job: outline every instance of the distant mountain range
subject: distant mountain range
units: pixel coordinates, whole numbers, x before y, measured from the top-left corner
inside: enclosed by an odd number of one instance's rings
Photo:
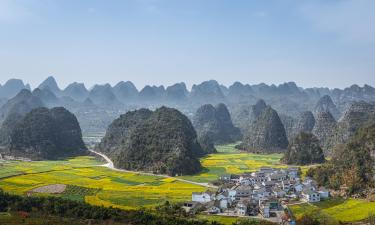
[[[368,85],[361,87],[355,84],[347,88],[341,89],[336,88],[332,89],[324,88],[303,88],[299,87],[293,82],[289,82],[278,85],[268,85],[263,83],[252,85],[235,82],[228,87],[220,84],[214,80],[205,81],[200,84],[194,84],[190,92],[186,87],[185,83],[178,83],[167,87],[147,85],[139,91],[131,81],[122,81],[112,87],[110,84],[100,85],[94,85],[89,91],[83,83],[79,83],[75,82],[69,85],[64,89],[60,89],[56,81],[53,77],[49,77],[37,87],[42,90],[49,89],[56,97],[69,97],[76,101],[82,102],[89,98],[99,106],[104,106],[112,104],[157,104],[161,102],[186,101],[192,104],[202,105],[206,103],[246,103],[250,102],[254,103],[259,99],[263,99],[280,112],[286,111],[287,107],[293,105],[298,106],[288,110],[295,112],[301,112],[303,108],[314,112],[329,109],[333,116],[338,119],[341,111],[345,108],[348,102],[358,101],[375,102],[375,88]],[[20,90],[25,89],[31,90],[30,85],[26,84],[21,80],[16,79],[11,79],[3,85],[0,85],[0,99],[8,99],[14,97]],[[279,99],[284,100],[282,104],[276,104]]]
[[[62,106],[76,115],[84,134],[99,133],[104,133],[111,122],[115,119],[129,111],[144,108],[154,109],[165,106],[177,109],[191,119],[204,146],[211,146],[215,143],[223,143],[243,137],[243,148],[249,151],[263,149],[271,152],[285,149],[290,141],[294,139],[300,132],[313,133],[318,139],[326,155],[330,153],[330,149],[337,143],[343,143],[351,137],[358,128],[369,121],[375,120],[375,89],[367,84],[362,87],[355,85],[343,89],[313,88],[300,88],[293,81],[278,85],[267,85],[263,83],[254,85],[235,82],[228,87],[213,80],[206,81],[192,86],[191,90],[187,89],[185,83],[178,83],[167,87],[150,85],[138,90],[131,81],[122,81],[112,87],[110,84],[96,85],[89,89],[82,83],[74,82],[62,90],[53,77],[49,77],[33,90],[21,80],[13,79],[0,86],[0,119],[3,129],[7,129],[18,116],[23,116],[34,108],[44,106],[49,108]],[[215,109],[214,105],[220,105],[219,109]],[[264,139],[266,133],[268,138]]]

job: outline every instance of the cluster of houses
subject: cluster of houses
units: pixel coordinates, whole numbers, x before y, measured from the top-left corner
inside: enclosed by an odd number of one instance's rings
[[[239,175],[225,175],[220,177],[221,186],[215,193],[208,191],[200,193],[192,193],[192,201],[184,204],[185,210],[190,211],[200,206],[206,209],[208,213],[213,214],[225,213],[226,215],[239,216],[256,216],[260,214],[266,218],[276,216],[278,212],[283,211],[283,206],[291,201],[319,202],[322,199],[329,197],[329,191],[323,188],[318,188],[316,182],[307,176],[303,181],[300,177],[300,169],[295,167],[280,169],[265,167],[256,172]]]

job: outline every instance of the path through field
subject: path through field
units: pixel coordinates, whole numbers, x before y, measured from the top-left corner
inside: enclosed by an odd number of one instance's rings
[[[149,173],[145,172],[133,171],[115,168],[114,165],[113,161],[107,156],[104,154],[93,150],[89,150],[89,151],[102,157],[106,160],[107,163],[100,166],[103,166],[116,171],[125,172],[129,172],[142,175],[155,176],[167,178],[174,178],[175,180],[183,182],[197,185],[202,186],[209,188],[218,188],[217,186],[211,185],[208,183],[204,183],[196,182],[178,178],[179,177],[174,177],[166,175]]]

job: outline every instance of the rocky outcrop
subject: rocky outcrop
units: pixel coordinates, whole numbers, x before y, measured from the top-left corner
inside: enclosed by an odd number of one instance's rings
[[[106,85],[95,85],[91,91],[90,92],[88,98],[90,98],[93,103],[98,106],[104,106],[102,107],[109,106],[116,106],[120,105],[120,102],[119,101],[113,93],[112,90],[111,86],[108,84],[104,84]]]
[[[254,122],[267,107],[266,102],[265,104],[264,100],[261,99],[257,101],[255,105],[247,106],[246,105],[238,108],[233,113],[233,121],[235,125],[235,126],[239,127],[242,133],[244,134],[248,132],[251,126]]]
[[[250,85],[248,84],[245,85],[239,82],[235,82],[230,86],[228,90],[227,99],[232,102],[241,102],[245,101],[250,98],[254,98],[253,93],[254,95],[254,93]]]
[[[323,151],[320,146],[320,142],[316,136],[310,133],[301,132],[295,136],[289,144],[287,150],[285,154],[281,160],[283,163],[297,165],[307,165],[319,163],[323,163],[325,160],[324,156]]]
[[[54,107],[59,105],[60,103],[60,99],[56,97],[56,95],[51,91],[47,88],[42,89],[36,88],[32,93],[33,95],[41,100],[45,106],[50,107]]]
[[[283,114],[279,114],[280,119],[285,129],[285,130],[288,140],[290,140],[295,136],[295,132],[294,128],[295,128],[296,119],[290,116]]]
[[[197,111],[193,119],[193,124],[198,133],[198,137],[206,137],[202,139],[209,137],[214,144],[221,144],[234,142],[240,140],[241,136],[240,130],[233,125],[229,112],[225,104],[220,103],[215,107],[210,104],[202,105]]]
[[[113,92],[117,98],[118,99],[122,102],[125,103],[133,103],[136,99],[138,95],[138,91],[134,84],[132,82],[128,81],[127,82],[121,81],[113,87]]]
[[[333,102],[330,96],[326,95],[324,95],[324,96],[320,98],[318,102],[316,104],[314,110],[314,112],[316,115],[321,112],[330,112],[331,115],[337,120],[339,119],[340,115],[340,113],[336,106]]]
[[[160,102],[164,97],[165,93],[165,89],[164,86],[152,86],[146,85],[139,93],[138,99],[142,102],[150,103],[155,102]]]
[[[0,86],[0,98],[4,98],[7,99],[12,98],[18,94],[22,89],[25,89],[30,90],[30,86],[27,84],[25,85],[22,80],[16,79],[10,79],[2,86]]]
[[[64,90],[62,95],[70,97],[75,100],[80,102],[85,100],[87,97],[89,92],[88,91],[83,83],[79,83],[75,82],[73,83],[68,85]]]
[[[0,108],[0,121],[2,121],[6,119],[8,115],[13,114],[19,114],[23,116],[24,115],[33,109],[39,107],[43,106],[43,104],[41,100],[37,97],[32,94],[29,90],[25,89],[22,89],[16,96],[9,100]]]
[[[57,96],[60,96],[61,92],[60,88],[58,86],[56,81],[54,77],[51,76],[49,77],[41,83],[38,87],[40,89],[45,89],[47,88],[53,93]]]
[[[215,103],[222,102],[224,99],[224,95],[222,91],[221,90],[220,86],[217,81],[213,80],[209,80],[211,81],[207,81],[200,83],[202,84],[194,85],[192,87],[192,91],[191,89],[190,98],[195,101],[193,102],[200,103]]]
[[[11,139],[9,145],[9,152],[10,156],[29,158],[33,160],[56,159],[63,157],[68,157],[83,153],[86,148],[82,139],[81,129],[75,116],[64,108],[60,107],[51,109],[43,108],[37,108],[26,114],[24,118],[17,124],[11,135]]]
[[[332,147],[332,137],[337,125],[337,123],[333,116],[332,116],[330,112],[318,112],[316,116],[315,121],[315,125],[312,132],[315,136],[317,136],[320,142],[320,144],[324,151],[325,155],[329,155],[331,151]]]
[[[275,152],[281,152],[286,149],[288,145],[288,141],[286,135],[285,129],[276,111],[269,106],[262,112],[251,126],[251,128],[247,134],[245,134],[245,137],[240,147],[244,150],[252,152],[268,153]]]
[[[363,102],[353,102],[344,113],[342,118],[339,121],[332,141],[334,145],[346,143],[358,130],[361,127],[368,123],[375,122],[375,104],[368,103],[361,101]]]
[[[186,87],[186,84],[182,82],[183,83],[177,83],[171,86],[167,87],[165,93],[165,97],[167,101],[175,102],[186,101],[188,96],[188,91]]]
[[[312,132],[313,129],[315,125],[315,119],[313,113],[310,111],[306,111],[301,113],[296,121],[294,128],[295,135],[301,132],[308,132],[306,133]]]
[[[177,110],[171,108],[161,107],[153,112],[145,109],[129,112],[113,122],[109,127],[105,136],[97,147],[98,150],[107,153],[114,162],[116,167],[131,170],[151,171],[155,173],[174,175],[192,174],[201,171],[201,166],[198,157],[203,154],[203,151],[198,143],[196,133],[189,119]]]

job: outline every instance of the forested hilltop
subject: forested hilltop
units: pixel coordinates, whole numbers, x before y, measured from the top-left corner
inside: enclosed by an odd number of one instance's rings
[[[74,115],[64,108],[60,107],[49,109],[43,107],[39,107],[32,110],[22,117],[20,116],[14,122],[12,129],[8,130],[6,134],[9,134],[6,144],[1,153],[6,156],[20,158],[25,158],[34,160],[57,159],[64,157],[68,157],[85,153],[86,147],[82,139],[82,133],[78,121]],[[14,115],[8,115],[11,117]]]
[[[355,84],[344,89],[314,88],[303,88],[292,82],[287,82],[279,85],[255,84],[248,84],[235,82],[231,85],[223,85],[214,80],[205,81],[199,84],[195,84],[189,90],[184,83],[178,83],[167,87],[161,86],[148,85],[139,89],[130,81],[121,81],[115,85],[106,84],[102,85],[95,85],[91,88],[87,88],[83,83],[74,82],[62,89],[53,77],[49,77],[33,90],[21,80],[11,79],[0,87],[0,106],[4,104],[23,89],[32,91],[34,95],[40,97],[44,105],[48,107],[63,106],[76,115],[82,127],[83,133],[103,132],[114,119],[130,110],[145,108],[156,108],[166,106],[175,108],[191,118],[199,107],[205,104],[215,105],[221,103],[225,104],[232,116],[232,120],[236,126],[242,129],[241,124],[245,122],[239,117],[245,113],[251,105],[255,104],[259,99],[263,99],[267,104],[277,111],[286,129],[288,139],[294,123],[302,112],[310,111],[316,114],[323,111],[329,111],[337,122],[352,103],[362,101],[370,103],[375,101],[375,89],[367,84],[361,87]],[[40,91],[35,91],[37,87]]]
[[[177,110],[165,107],[162,107],[153,111],[143,109],[129,112],[114,121],[109,127],[105,136],[95,149],[107,154],[113,160],[116,167],[131,170],[136,170],[149,171],[162,174],[177,175],[193,174],[199,172],[201,167],[198,157],[203,155],[204,153],[198,141],[196,132],[189,119]]]
[[[366,125],[360,128],[356,133],[347,143],[337,146],[333,151],[332,160],[325,164],[316,168],[313,168],[308,171],[307,175],[313,177],[320,185],[329,187],[337,190],[341,190],[342,194],[358,194],[363,197],[375,197],[375,138],[375,124],[369,124],[371,125]]]

